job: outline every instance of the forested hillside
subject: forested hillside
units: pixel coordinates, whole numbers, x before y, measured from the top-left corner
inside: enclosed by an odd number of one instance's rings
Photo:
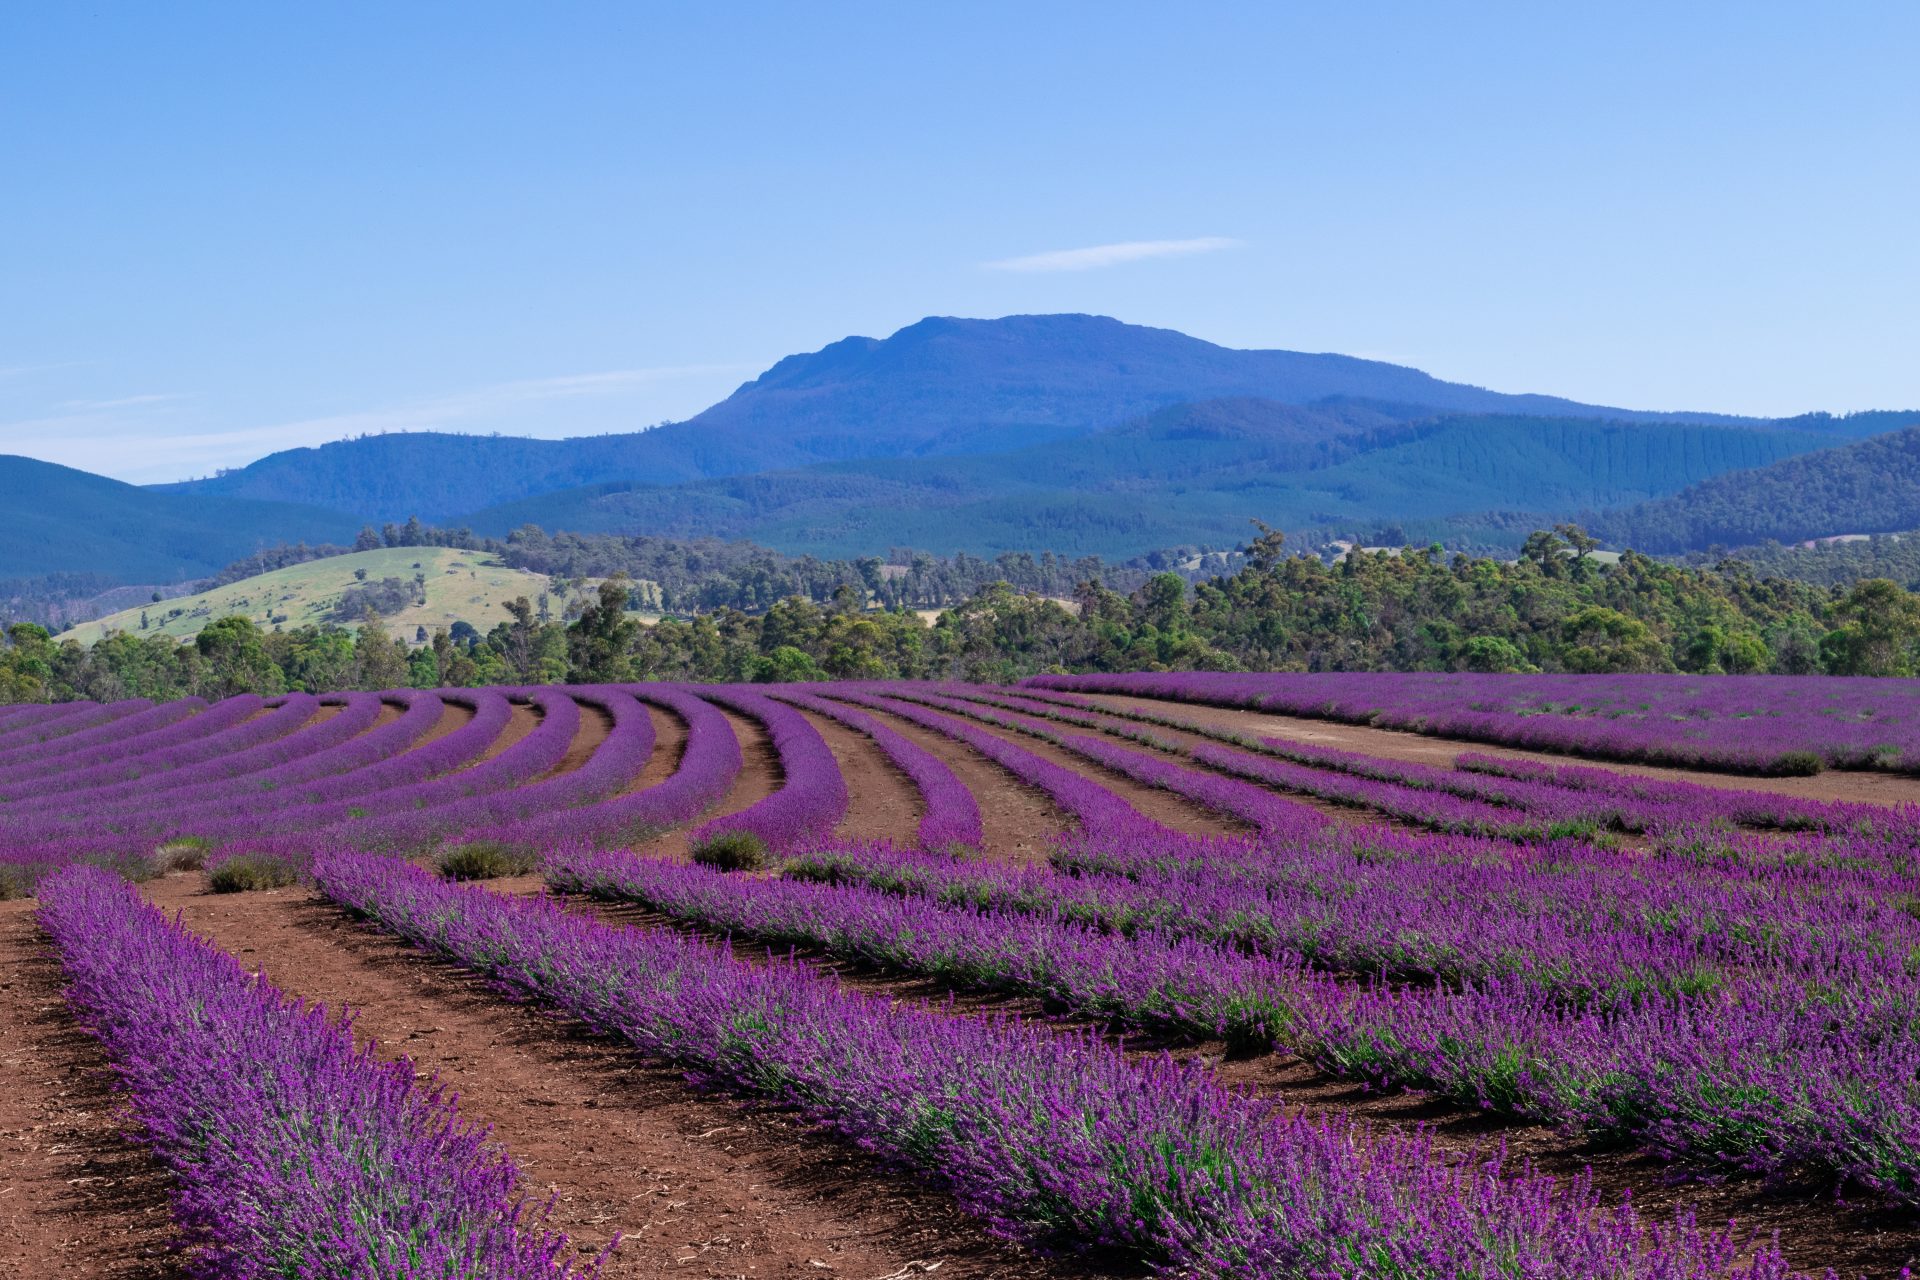
[[[1729,558],[1743,564],[1756,576],[1788,578],[1824,586],[1846,586],[1868,578],[1886,578],[1910,589],[1920,588],[1920,531],[1893,533],[1788,546],[1776,543],[1738,549],[1728,557],[1697,555],[1689,560],[1702,565]]]
[[[1749,470],[1714,476],[1671,496],[1597,518],[1592,523],[1610,541],[1655,552],[1695,549],[1717,544],[1730,547],[1772,541],[1787,543],[1835,535],[1899,531],[1920,526],[1920,426],[1920,413],[1904,415],[1905,429]]]
[[[1757,466],[1830,444],[1826,434],[1768,427],[1619,422],[1491,415],[1439,416],[1406,423],[1378,405],[1351,403],[1304,407],[1240,397],[1176,405],[1093,436],[989,455],[860,460],[674,486],[621,483],[547,494],[474,514],[473,527],[496,535],[528,523],[556,529],[746,538],[797,553],[848,557],[896,543],[985,554],[1042,547],[1064,554],[1125,558],[1150,548],[1188,542],[1229,544],[1254,517],[1293,531],[1349,535],[1387,523],[1460,517],[1451,540],[1478,547],[1513,547],[1538,520],[1515,532],[1480,513],[1516,509],[1551,514],[1639,501],[1733,468]]]

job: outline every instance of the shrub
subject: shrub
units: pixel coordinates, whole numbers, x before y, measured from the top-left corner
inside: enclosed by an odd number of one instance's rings
[[[154,852],[154,866],[157,873],[200,869],[213,846],[211,841],[203,837],[180,837],[168,841],[158,846]]]
[[[702,840],[692,848],[691,855],[694,862],[723,871],[757,870],[765,867],[768,860],[768,851],[765,842],[757,836],[748,832],[735,830],[717,833]]]
[[[0,864],[0,902],[31,897],[39,878],[48,868],[43,864]]]
[[[222,893],[280,888],[299,883],[301,870],[294,860],[284,855],[265,853],[240,853],[226,859],[210,872],[210,882],[212,891]]]
[[[1766,772],[1775,776],[1812,776],[1821,773],[1824,767],[1824,760],[1816,752],[1805,750],[1783,752],[1771,762]]]
[[[524,874],[533,871],[537,861],[530,850],[501,841],[479,840],[464,843],[444,849],[437,857],[436,864],[441,875],[450,880],[477,880]]]

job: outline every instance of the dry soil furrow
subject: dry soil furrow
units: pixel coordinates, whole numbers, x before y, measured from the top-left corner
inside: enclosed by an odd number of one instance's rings
[[[856,708],[874,715],[902,735],[943,761],[972,793],[981,812],[986,855],[1020,866],[1044,861],[1051,838],[1071,826],[1069,818],[1040,791],[1019,781],[1012,773],[966,745],[888,713],[862,705]]]
[[[688,736],[687,725],[678,715],[662,707],[650,703],[644,704],[654,729],[654,748],[642,770],[617,793],[622,795],[650,788],[672,776],[680,767],[685,751]]]
[[[487,982],[354,922],[308,891],[218,896],[202,892],[203,877],[182,875],[149,885],[148,895],[287,992],[355,1009],[357,1033],[378,1041],[382,1055],[405,1055],[457,1091],[462,1114],[493,1129],[537,1192],[557,1192],[554,1223],[587,1252],[597,1251],[618,1230],[627,1236],[607,1274],[613,1278],[672,1275],[729,1277],[910,1276],[937,1262],[941,1276],[1060,1277],[1088,1274],[1081,1268],[1052,1266],[992,1239],[945,1200],[782,1113],[756,1109],[692,1089],[678,1072],[647,1063],[626,1046],[587,1034],[570,1020],[507,1001]]]
[[[1732,790],[1770,792],[1813,800],[1891,805],[1920,802],[1920,777],[1867,771],[1830,770],[1811,777],[1754,777],[1722,772],[1644,765],[1519,749],[1339,722],[1128,696],[1096,694],[1087,696],[1096,704],[1117,709],[1141,709],[1233,729],[1241,733],[1282,738],[1397,760],[1448,768],[1460,754],[1471,752],[1542,763],[1586,765],[1624,773]]]
[[[25,1278],[73,1277],[77,1280],[175,1280],[185,1274],[170,1252],[169,1176],[160,1163],[122,1135],[121,1110],[110,1088],[111,1076],[100,1048],[72,1019],[63,1000],[63,977],[50,945],[34,924],[31,901],[0,903],[0,1109],[0,1270]]]
[[[1229,835],[1250,833],[1252,828],[1240,820],[1217,813],[1166,790],[1140,783],[1041,738],[981,721],[967,719],[969,725],[1007,741],[1057,765],[1084,774],[1127,801],[1142,814],[1170,828],[1195,835]],[[1064,733],[1082,732],[1074,726],[1048,724]],[[943,708],[931,708],[951,717],[957,714]],[[982,707],[982,713],[995,714],[999,709]]]
[[[491,760],[528,735],[539,725],[544,717],[538,708],[530,704],[514,703],[511,707],[509,718],[503,729],[474,760],[474,764],[481,763]],[[467,718],[473,718],[470,710]]]
[[[727,709],[720,709],[732,728],[740,748],[743,766],[732,787],[722,800],[693,822],[645,841],[638,848],[644,855],[683,858],[688,854],[691,832],[700,825],[715,818],[739,812],[771,794],[783,782],[778,756],[768,735],[756,720]]]
[[[576,700],[580,714],[576,732],[561,760],[542,777],[547,778],[563,775],[584,765],[611,733],[613,725],[612,716],[599,706]]]
[[[895,766],[869,737],[831,719],[802,711],[802,715],[820,732],[837,763],[849,793],[849,809],[834,834],[848,840],[888,840],[904,846],[914,843],[925,806],[916,786],[907,775]]]

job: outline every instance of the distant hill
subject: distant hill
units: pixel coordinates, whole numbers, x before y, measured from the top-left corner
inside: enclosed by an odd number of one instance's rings
[[[1109,431],[992,455],[852,461],[674,486],[603,485],[543,495],[476,513],[469,520],[478,532],[501,535],[524,523],[587,532],[645,531],[674,536],[744,537],[794,552],[840,557],[895,545],[983,554],[1045,546],[1062,554],[1119,557],[1178,543],[1236,544],[1256,517],[1285,528],[1364,528],[1499,509],[1569,512],[1642,500],[1728,469],[1759,465],[1829,444],[1826,434],[1748,426],[1602,422],[1498,415],[1450,415],[1415,423],[1395,422],[1391,412],[1348,401],[1308,408],[1243,397],[1168,407]],[[1491,543],[1525,535],[1488,529]]]
[[[431,631],[464,620],[483,632],[508,619],[506,604],[519,595],[534,600],[551,589],[548,577],[512,568],[486,553],[437,547],[395,547],[334,556],[255,576],[202,593],[145,604],[76,626],[62,635],[90,645],[112,631],[190,639],[215,618],[239,614],[268,630],[333,622],[356,629],[362,614],[348,593],[377,596],[389,580],[399,583],[406,602],[381,611],[389,632],[412,643],[420,626]],[[570,596],[550,597],[550,608],[557,617],[564,612]]]
[[[1920,425],[1906,425],[1906,429],[1750,469],[1712,476],[1673,495],[1595,517],[1589,523],[1608,540],[1652,552],[1691,550],[1717,544],[1732,547],[1771,540],[1786,543],[1843,534],[1895,532],[1920,527]],[[1920,411],[1900,416],[1906,424],[1920,424]]]
[[[205,575],[259,547],[287,541],[351,540],[358,525],[352,517],[307,505],[219,495],[195,495],[160,492],[30,458],[0,454],[0,578],[25,578],[64,573],[100,574],[119,582],[176,582]]]
[[[998,453],[1084,437],[1174,404],[1245,396],[1297,406],[1360,401],[1373,416],[1407,421],[1446,412],[1567,417],[1642,422],[1754,425],[1725,415],[1652,413],[1588,405],[1548,396],[1506,394],[1439,380],[1412,368],[1338,355],[1230,349],[1179,333],[1088,315],[1036,315],[984,320],[929,317],[884,339],[849,337],[812,353],[786,357],[720,403],[686,421],[636,433],[556,441],[417,433],[370,437],[279,453],[220,476],[165,487],[178,492],[316,504],[378,522],[416,515],[435,524],[560,489],[608,484],[663,486],[834,462]]]

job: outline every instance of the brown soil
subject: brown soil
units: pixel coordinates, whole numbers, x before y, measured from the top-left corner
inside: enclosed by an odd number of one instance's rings
[[[566,753],[558,764],[542,777],[551,777],[568,773],[582,766],[608,737],[614,727],[611,715],[600,707],[584,702],[577,702],[580,714],[577,729]]]
[[[1199,734],[1158,725],[1144,725],[1109,716],[1100,730],[1052,721],[1063,731],[1088,733],[1113,740],[1116,744],[1159,755],[1201,772],[1215,772],[1238,778],[1228,771],[1214,769],[1179,752],[1167,752],[1124,737],[1114,730],[1125,728],[1145,728],[1157,735],[1187,748],[1204,745],[1222,745],[1218,741]],[[1422,828],[1371,809],[1340,804],[1319,797],[1240,777],[1253,786],[1267,786],[1292,802],[1315,810],[1331,820],[1344,825],[1383,826],[1399,830],[1416,831]]]
[[[1068,1277],[1094,1274],[1083,1265],[1048,1264],[989,1237],[946,1200],[783,1113],[755,1109],[690,1088],[679,1073],[647,1063],[626,1046],[584,1033],[572,1021],[508,1002],[483,981],[362,927],[305,890],[218,896],[201,892],[202,876],[179,876],[150,884],[149,896],[293,994],[352,1007],[357,1032],[378,1042],[382,1056],[403,1054],[456,1091],[463,1116],[491,1127],[539,1198],[558,1193],[553,1223],[590,1255],[620,1230],[626,1236],[606,1274],[613,1280],[646,1275],[904,1278],[937,1269],[940,1277]]]
[[[802,711],[802,715],[820,732],[836,761],[848,790],[849,807],[835,834],[849,840],[888,840],[906,847],[914,843],[925,808],[916,785],[867,736],[836,721]]]
[[[685,752],[688,735],[686,724],[678,715],[662,707],[646,703],[646,710],[651,720],[655,736],[653,750],[644,767],[618,794],[624,794],[647,789],[671,777],[679,768]]]
[[[1616,1203],[1629,1194],[1639,1214],[1656,1222],[1688,1207],[1704,1227],[1731,1221],[1766,1240],[1776,1233],[1786,1258],[1797,1270],[1817,1275],[1830,1267],[1842,1276],[1894,1277],[1920,1260],[1920,1228],[1913,1213],[1836,1203],[1832,1184],[1799,1183],[1769,1188],[1753,1177],[1676,1166],[1636,1151],[1598,1148],[1564,1136],[1547,1126],[1514,1123],[1422,1094],[1373,1091],[1352,1080],[1332,1076],[1297,1057],[1276,1056],[1230,1059],[1218,1043],[1182,1049],[1181,1053],[1209,1065],[1225,1081],[1284,1098],[1290,1109],[1312,1116],[1349,1116],[1379,1127],[1425,1128],[1443,1150],[1491,1152],[1504,1143],[1509,1170],[1528,1165],[1565,1181],[1589,1169],[1605,1203]]]
[[[377,714],[369,729],[378,728],[391,723],[400,718],[405,711],[399,704],[389,701],[382,701]]]
[[[1813,777],[1771,778],[1615,762],[1610,760],[1515,749],[1413,733],[1260,712],[1116,695],[1088,695],[1092,701],[1113,708],[1150,710],[1264,736],[1278,737],[1363,753],[1377,757],[1445,767],[1466,752],[1544,763],[1590,765],[1623,773],[1733,790],[1770,792],[1813,800],[1883,804],[1920,803],[1920,777],[1868,771],[1829,770]]]
[[[885,712],[862,705],[857,708],[874,715],[896,731],[943,761],[972,793],[981,812],[986,856],[1018,865],[1029,865],[1044,861],[1051,839],[1071,825],[1068,817],[1041,792],[1020,782],[1007,770],[967,746]]]
[[[1037,737],[977,721],[969,721],[973,726],[1012,743],[1059,766],[1086,775],[1127,801],[1142,814],[1175,830],[1198,835],[1248,834],[1253,828],[1239,820],[1213,812],[1172,792],[1142,784]],[[1067,733],[1076,731],[1071,725],[1050,726]],[[937,709],[941,715],[954,715],[949,710]]]
[[[331,719],[345,709],[345,703],[322,703],[309,721],[309,725],[318,725]]]
[[[448,735],[472,721],[476,714],[472,707],[450,701],[443,701],[441,713],[433,727],[415,741],[414,748],[425,745]]]
[[[511,707],[509,719],[499,734],[477,758],[475,763],[491,760],[528,735],[541,723],[543,716],[538,708],[527,704],[514,703]],[[468,719],[473,718],[469,711]]]
[[[0,1091],[0,1269],[19,1277],[75,1277],[81,1280],[171,1280],[184,1274],[170,1253],[169,1175],[158,1162],[124,1136],[105,1061],[97,1043],[74,1023],[63,1004],[61,974],[48,944],[33,923],[33,902],[0,903],[0,1069],[6,1084]]]
[[[727,709],[720,709],[732,728],[741,749],[742,767],[729,793],[716,805],[690,824],[665,833],[640,845],[639,851],[649,856],[686,858],[690,845],[690,832],[696,827],[712,819],[742,811],[770,794],[780,785],[782,777],[777,754],[768,735],[756,721]]]

